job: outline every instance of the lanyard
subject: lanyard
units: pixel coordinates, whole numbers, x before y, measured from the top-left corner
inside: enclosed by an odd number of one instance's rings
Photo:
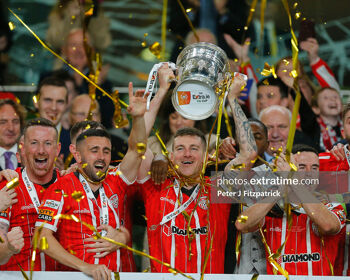
[[[26,170],[26,168],[24,168],[22,172],[22,175],[23,181],[25,185],[29,195],[37,212],[38,213],[39,213],[38,209],[41,203],[40,202],[38,198],[38,196],[34,185],[29,179]]]
[[[40,202],[34,185],[29,179],[26,170],[26,168],[24,168],[22,172],[22,178],[29,195],[32,201],[37,213],[39,213],[39,211],[38,209],[41,203]],[[41,266],[41,270],[44,271],[45,271],[45,257],[44,252],[40,252]],[[57,181],[57,180],[58,179],[54,180]]]
[[[176,201],[175,206],[173,212],[170,213],[163,217],[162,221],[161,221],[160,225],[164,224],[171,220],[171,231],[172,235],[171,246],[171,266],[175,268],[175,235],[173,231],[173,227],[175,227],[175,217],[186,209],[187,209],[190,204],[195,200],[198,195],[200,188],[198,184],[189,199],[182,205],[182,194],[180,190],[179,182],[175,178],[174,185],[174,191],[176,195]],[[201,250],[200,235],[199,233],[195,235],[196,239],[197,257],[197,273],[201,273]],[[194,215],[196,226],[198,228],[200,228],[199,218],[196,209]],[[179,208],[177,207],[181,204]]]
[[[350,166],[350,153],[348,149],[348,144],[347,144],[345,145],[344,146],[344,150],[346,157],[349,168]]]
[[[108,207],[110,207],[115,217],[116,223],[116,227],[118,228],[120,227],[119,218],[116,212],[112,206],[109,199],[107,197],[105,193],[103,185],[99,189],[101,208],[99,206],[100,218],[99,216],[100,222],[100,224],[104,224],[108,225],[109,223],[109,214]],[[92,223],[95,228],[97,228],[96,215],[95,217],[94,210],[93,201],[95,201],[95,204],[98,206],[96,199],[88,183],[84,177],[80,174],[79,175],[79,179],[82,184],[86,194],[92,219]],[[118,248],[117,253],[117,271],[119,271],[120,265],[120,251]],[[101,233],[102,237],[106,235],[106,231],[104,229]],[[95,264],[99,264],[99,258],[95,258]]]

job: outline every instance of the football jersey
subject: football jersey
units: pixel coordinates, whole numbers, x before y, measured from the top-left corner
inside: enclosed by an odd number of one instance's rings
[[[345,228],[345,215],[343,207],[339,204],[329,204],[325,206],[338,217],[341,228],[340,232],[334,235],[327,235],[323,237],[324,241],[324,247],[316,226],[309,218],[302,208],[292,212],[292,224],[289,236],[281,255],[276,261],[291,275],[310,275],[331,276],[331,270],[327,258],[333,266],[335,275],[342,275],[342,266],[344,254]],[[282,217],[265,217],[264,233],[267,243],[270,247],[272,253],[275,253],[285,241],[288,234],[288,228],[286,214]],[[271,265],[267,260],[267,274],[273,274],[273,270]]]
[[[89,198],[79,178],[79,173],[72,173],[63,177],[50,187],[50,188],[45,194],[42,204],[39,209],[39,214],[37,219],[36,226],[42,226],[55,232],[55,236],[64,249],[87,263],[94,264],[104,264],[113,271],[119,271],[123,265],[118,256],[120,251],[113,252],[102,258],[94,258],[95,253],[87,252],[86,243],[85,239],[93,236],[95,232],[80,223],[67,219],[53,219],[57,215],[75,215],[79,220],[96,227],[106,223],[116,229],[120,224],[120,217],[124,217],[123,208],[126,185],[130,184],[124,176],[115,172],[114,175],[109,173],[103,183],[103,188],[99,188],[99,194],[97,198]],[[57,263],[57,270],[73,270],[73,269]],[[104,194],[110,199],[103,200]],[[103,213],[105,208],[107,217]]]
[[[167,179],[162,185],[158,186],[154,185],[153,180],[147,179],[140,183],[141,191],[145,206],[149,247],[150,255],[186,273],[196,273],[201,272],[204,262],[209,246],[213,241],[205,271],[207,273],[224,273],[224,260],[225,248],[227,237],[227,224],[230,208],[230,204],[210,204],[211,191],[210,180],[208,178],[203,188],[196,187],[190,196],[183,190],[182,195],[178,194],[179,200],[177,200],[177,195],[174,185],[174,179]],[[169,272],[167,267],[163,265],[151,260],[151,266],[152,272]],[[187,214],[180,213],[176,215],[172,215],[176,206],[177,201],[181,201],[180,196],[182,197],[182,204],[176,209],[182,209],[181,206],[188,205],[184,210]],[[189,232],[188,219],[197,203],[197,206],[190,221],[190,228],[193,233],[189,238]]]
[[[27,188],[23,180],[21,168],[17,168],[16,170],[19,175],[19,185],[15,188],[17,195],[18,202],[12,205],[11,207],[4,211],[0,212],[0,222],[3,222],[9,225],[8,231],[15,227],[21,227],[23,232],[24,246],[20,252],[11,257],[9,261],[4,265],[0,265],[0,271],[5,270],[20,270],[20,268],[17,264],[17,261],[25,271],[29,271],[32,253],[31,245],[33,241],[33,236],[35,228],[35,224],[38,213],[31,197],[29,191],[36,193],[39,201],[41,201],[43,196],[49,190],[39,184],[33,184],[34,190],[31,185]],[[54,270],[54,261],[47,256],[37,254],[35,262],[34,270]],[[54,175],[52,180],[49,184],[54,182],[59,175],[58,171],[54,171]],[[0,184],[0,190],[8,183],[5,181]]]

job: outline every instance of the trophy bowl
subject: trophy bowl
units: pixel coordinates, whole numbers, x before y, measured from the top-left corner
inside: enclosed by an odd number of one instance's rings
[[[221,82],[225,79],[225,74],[229,69],[228,58],[225,52],[220,48],[214,44],[203,42],[188,45],[178,56],[176,63],[177,71],[177,84],[172,95],[172,102],[175,109],[184,117],[193,120],[200,120],[208,118],[212,115],[216,108],[218,101],[215,91],[217,84]]]

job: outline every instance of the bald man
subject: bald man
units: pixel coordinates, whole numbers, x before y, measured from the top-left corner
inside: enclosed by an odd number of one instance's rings
[[[83,94],[78,96],[73,99],[71,108],[69,114],[69,119],[71,127],[78,122],[85,121],[88,117],[89,112],[91,104],[91,99],[88,94]],[[98,103],[95,99],[94,104],[95,102],[95,107],[92,111],[92,120],[97,122],[101,122],[101,117],[100,108]]]

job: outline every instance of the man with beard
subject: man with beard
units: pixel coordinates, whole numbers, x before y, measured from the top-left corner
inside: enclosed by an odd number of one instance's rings
[[[46,237],[48,244],[48,249],[44,252],[59,262],[57,270],[79,270],[97,279],[110,279],[112,271],[121,271],[123,265],[121,261],[119,247],[103,240],[94,238],[95,232],[88,227],[76,222],[76,218],[83,222],[91,225],[98,230],[101,235],[122,243],[126,243],[130,237],[128,231],[122,227],[124,215],[123,203],[126,189],[135,179],[142,160],[143,150],[146,140],[145,125],[143,116],[145,112],[147,95],[143,98],[143,91],[137,91],[133,97],[132,83],[129,83],[129,97],[130,103],[128,110],[133,118],[133,125],[129,140],[129,149],[117,170],[106,175],[111,159],[111,144],[110,137],[106,131],[101,129],[90,129],[79,135],[76,141],[76,151],[74,155],[79,168],[77,172],[66,175],[49,189],[51,190],[46,194],[40,209],[36,227],[42,227],[40,238]],[[74,221],[65,217],[76,217]]]
[[[23,139],[20,143],[22,156],[25,156],[26,167],[23,170],[17,169],[19,176],[19,186],[15,188],[17,195],[18,202],[11,207],[0,213],[0,233],[6,237],[3,243],[0,243],[0,263],[5,265],[0,266],[0,270],[20,270],[20,267],[26,270],[30,270],[30,266],[32,251],[31,245],[33,241],[33,236],[35,223],[42,198],[49,186],[56,181],[58,175],[54,168],[54,162],[60,151],[60,145],[57,141],[58,135],[55,125],[47,119],[40,118],[29,121],[24,128],[23,133]],[[46,270],[50,264],[45,263],[43,257],[38,257],[35,263],[34,270]],[[0,184],[0,189],[6,189],[5,182]]]

